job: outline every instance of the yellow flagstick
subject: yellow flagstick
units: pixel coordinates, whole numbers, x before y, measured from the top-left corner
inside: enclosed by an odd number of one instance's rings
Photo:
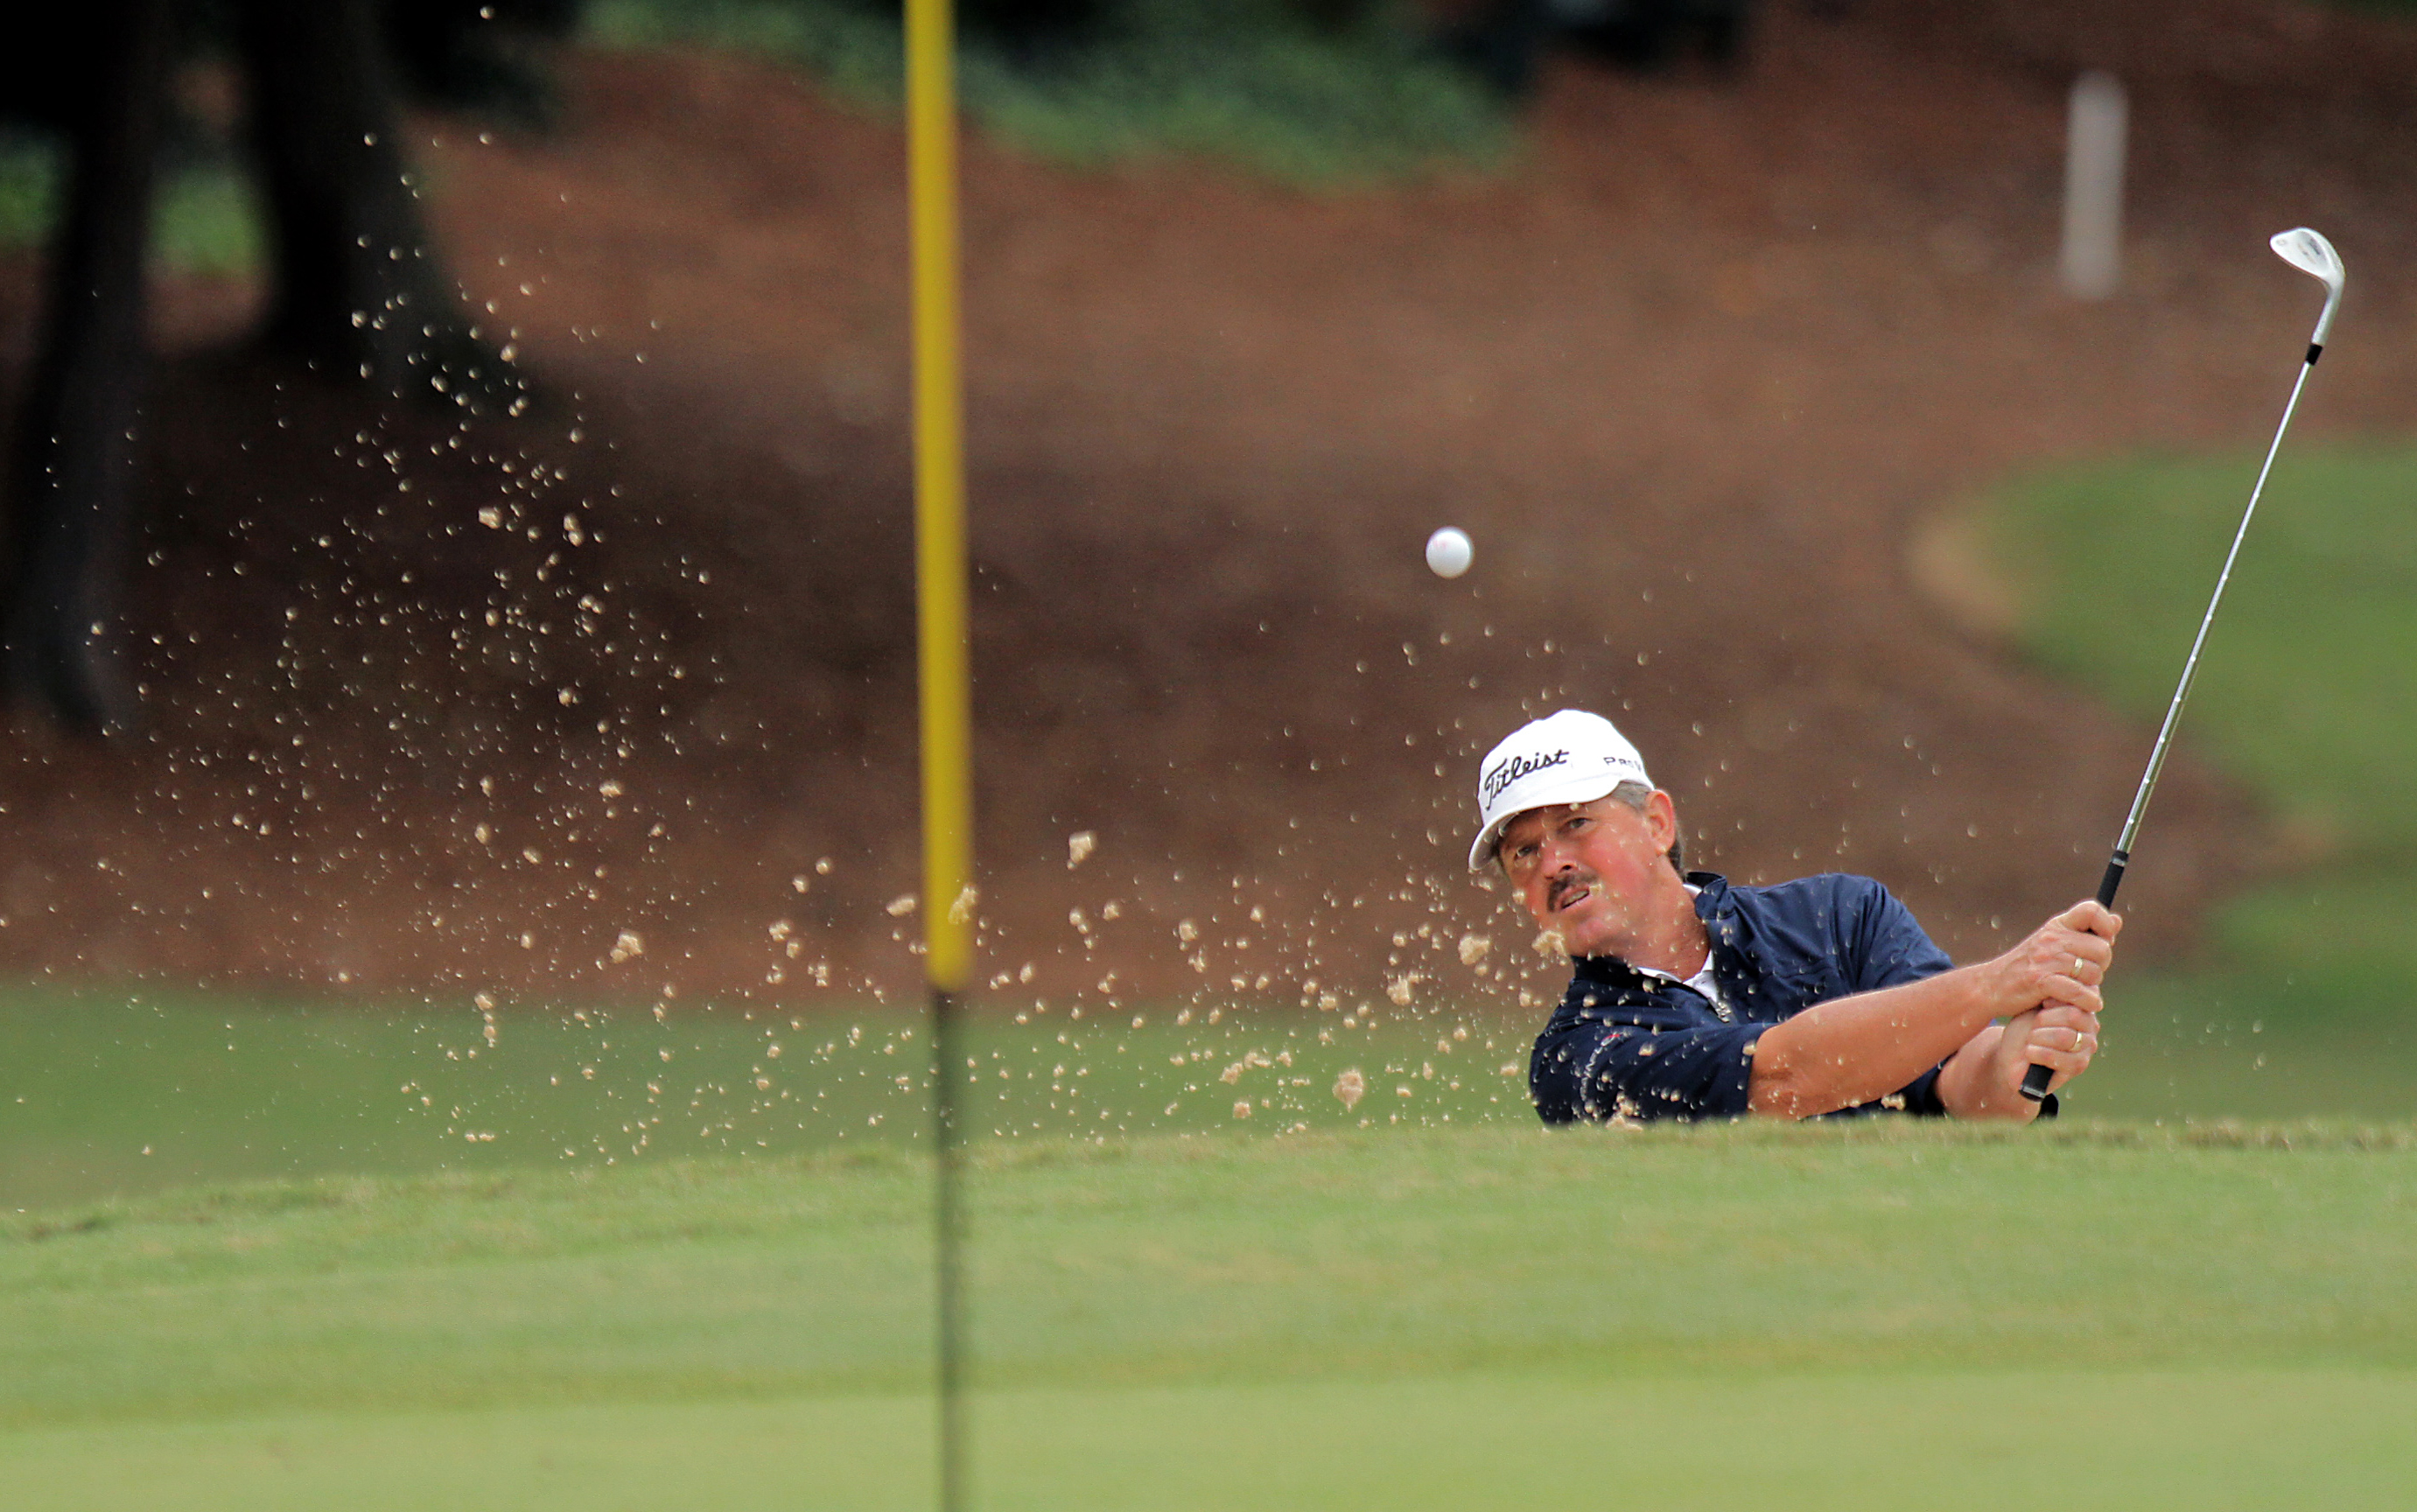
[[[935,1164],[935,1235],[939,1507],[953,1512],[964,1504],[965,1483],[959,1167],[956,1000],[969,980],[973,949],[971,713],[959,294],[956,138],[950,0],[906,0],[906,90],[913,308],[916,532],[925,937],[931,994]]]

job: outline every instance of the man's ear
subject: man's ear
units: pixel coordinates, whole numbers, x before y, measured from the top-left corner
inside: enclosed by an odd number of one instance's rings
[[[1657,789],[1649,795],[1643,814],[1649,837],[1656,851],[1666,853],[1677,839],[1679,831],[1674,801],[1666,792]]]

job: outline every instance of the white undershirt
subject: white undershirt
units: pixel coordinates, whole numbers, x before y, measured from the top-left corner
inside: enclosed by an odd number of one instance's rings
[[[1668,973],[1647,967],[1635,967],[1640,975],[1659,980],[1678,983],[1701,994],[1724,1021],[1729,1020],[1732,1015],[1721,993],[1714,977],[1711,954],[1708,945],[1704,963],[1697,973],[1683,980]],[[1693,884],[1685,884],[1691,898],[1700,895],[1701,887]]]

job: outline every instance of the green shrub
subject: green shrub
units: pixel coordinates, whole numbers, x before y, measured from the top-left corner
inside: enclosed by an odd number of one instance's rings
[[[160,176],[154,206],[154,256],[160,266],[188,274],[224,275],[241,273],[257,265],[262,256],[262,233],[254,193],[249,182],[230,161],[212,159],[172,168]],[[0,250],[39,248],[47,239],[60,203],[61,156],[55,145],[35,135],[14,134],[0,138]]]
[[[1063,161],[1089,164],[1170,154],[1221,159],[1289,183],[1320,185],[1395,179],[1451,165],[1482,166],[1500,160],[1512,141],[1505,109],[1483,86],[1432,53],[1411,26],[1390,16],[1342,11],[1330,24],[1276,0],[1121,0],[1087,34],[1041,48],[1015,49],[976,33],[963,43],[959,69],[964,106],[974,120],[1022,149]],[[802,64],[849,99],[886,107],[898,98],[903,62],[897,12],[844,0],[602,0],[591,12],[590,37],[613,46],[691,44],[764,54]]]

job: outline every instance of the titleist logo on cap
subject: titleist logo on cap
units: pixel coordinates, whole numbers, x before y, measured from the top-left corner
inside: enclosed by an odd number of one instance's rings
[[[1486,801],[1494,798],[1510,783],[1533,773],[1565,764],[1571,754],[1566,748],[1547,756],[1520,754],[1507,758],[1483,775],[1482,781],[1482,793]]]

